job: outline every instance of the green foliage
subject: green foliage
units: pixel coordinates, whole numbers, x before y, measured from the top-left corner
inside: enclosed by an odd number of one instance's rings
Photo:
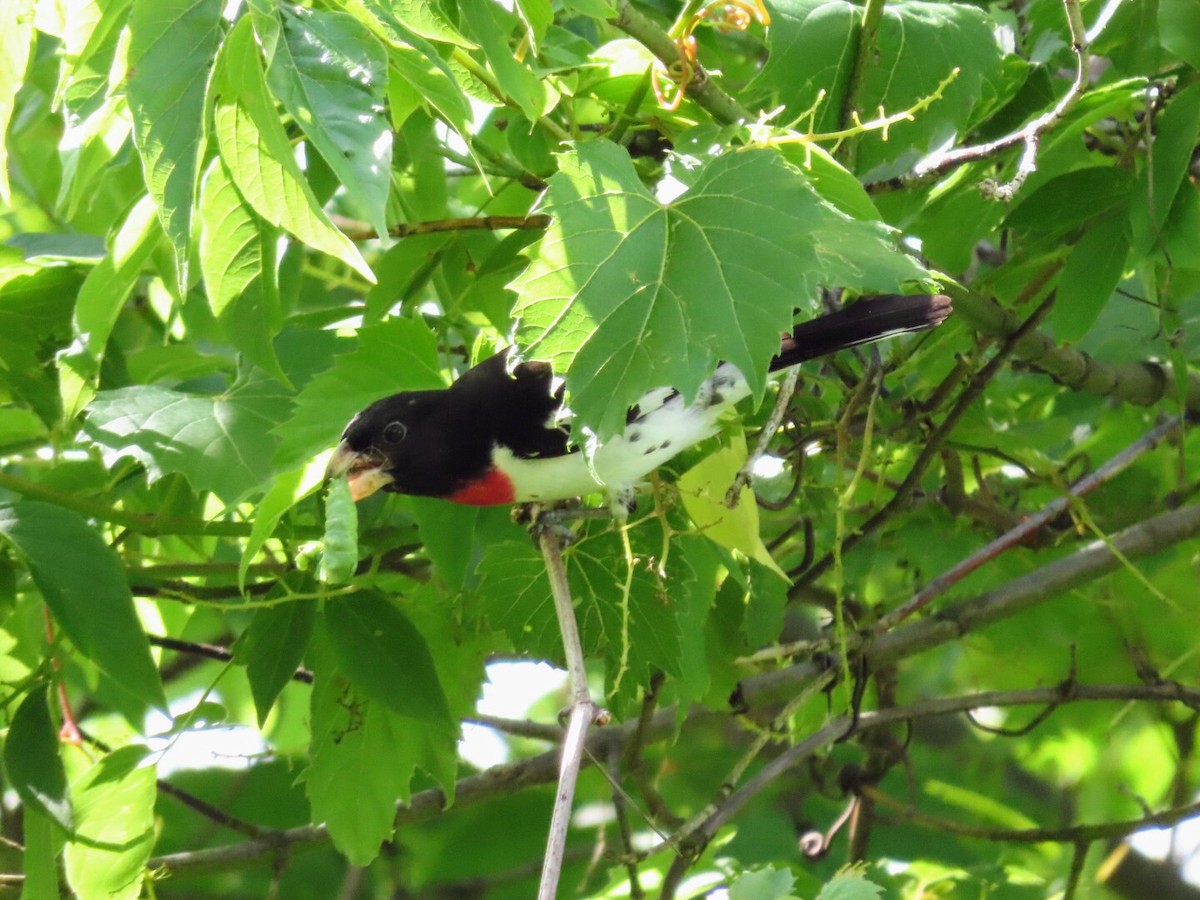
[[[437,390],[500,349],[554,362],[581,447],[622,431],[628,407],[653,388],[693,395],[721,360],[735,363],[754,388],[736,426],[662,467],[626,524],[573,520],[565,562],[594,694],[613,716],[580,778],[560,895],[678,897],[723,888],[733,900],[947,896],[1032,897],[1067,892],[1075,834],[1033,846],[1012,835],[1033,828],[1138,821],[1196,794],[1196,679],[1196,429],[1136,444],[1163,417],[1200,411],[1200,75],[1200,24],[1194,0],[1057,3],[787,0],[752,2],[258,0],[7,0],[0,9],[0,675],[5,775],[24,827],[0,846],[0,870],[23,874],[25,896],[207,897],[363,895],[533,897],[559,763],[544,729],[491,719],[511,763],[477,773],[457,745],[495,660],[564,661],[542,555],[509,511],[380,494],[354,505],[344,481],[323,484],[326,456],[354,412],[396,390]],[[938,329],[807,365],[779,432],[735,511],[723,499],[775,396],[767,365],[792,324],[863,293],[951,292],[956,314]],[[937,579],[1130,447],[1128,465],[1039,530],[941,583]],[[1098,886],[1103,858],[1092,848],[1075,895],[1118,895],[1120,878]],[[902,622],[876,623],[933,583],[932,605]],[[934,697],[957,708],[986,703],[987,731],[930,704]],[[553,724],[564,700],[546,685],[529,717]],[[824,856],[804,857],[814,833],[832,835]],[[208,737],[220,742],[215,758],[183,749]],[[1079,42],[1090,41],[1087,78],[1076,81]],[[65,742],[78,725],[86,754]]]

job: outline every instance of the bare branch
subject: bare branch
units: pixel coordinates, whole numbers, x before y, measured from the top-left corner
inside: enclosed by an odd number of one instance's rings
[[[1045,505],[1039,512],[1022,520],[1018,525],[986,545],[931,581],[908,601],[884,616],[872,627],[875,632],[884,632],[923,608],[930,602],[971,573],[1004,552],[1021,543],[1071,506],[1074,500],[1087,495],[1123,471],[1137,459],[1154,448],[1182,425],[1182,418],[1175,417],[1156,427],[1071,486],[1067,493]]]
[[[936,152],[917,163],[912,174],[914,180],[940,174],[966,162],[984,159],[1015,145],[1024,144],[1024,149],[1015,174],[1007,183],[1001,184],[988,180],[981,185],[982,192],[990,198],[1003,201],[1010,200],[1036,168],[1038,148],[1043,135],[1060,123],[1086,90],[1089,79],[1089,36],[1084,26],[1078,0],[1063,0],[1076,63],[1075,77],[1067,92],[1051,109],[1016,131],[983,144]]]

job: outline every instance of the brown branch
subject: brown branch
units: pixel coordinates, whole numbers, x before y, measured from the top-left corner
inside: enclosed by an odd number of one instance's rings
[[[454,218],[407,223],[399,223],[390,227],[387,232],[392,237],[401,239],[419,235],[476,230],[536,230],[548,228],[552,217],[543,213],[523,216],[500,215]],[[353,241],[366,241],[376,237],[376,231],[365,224],[344,219],[335,219],[341,230]]]

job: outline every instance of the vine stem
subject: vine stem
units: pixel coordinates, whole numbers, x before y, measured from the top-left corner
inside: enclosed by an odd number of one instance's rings
[[[564,738],[559,767],[558,784],[538,891],[538,900],[553,900],[557,892],[575,790],[588,730],[593,721],[601,721],[604,714],[589,693],[585,663],[558,532],[554,526],[539,526],[537,534],[551,588],[566,660],[571,699],[568,724]]]

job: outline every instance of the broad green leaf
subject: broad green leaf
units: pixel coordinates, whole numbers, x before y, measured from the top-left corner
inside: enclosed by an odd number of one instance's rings
[[[602,655],[606,662],[607,691],[612,699],[626,705],[655,669],[677,675],[679,668],[679,636],[669,592],[684,589],[682,584],[693,576],[678,555],[671,555],[671,573],[664,579],[646,561],[662,551],[661,537],[637,532],[631,571],[618,535],[604,534],[568,551],[565,558],[585,656]],[[492,629],[503,629],[519,653],[561,662],[563,654],[560,631],[541,556],[530,543],[505,542],[488,546],[478,569],[481,580],[478,593],[481,609]]]
[[[449,503],[432,498],[414,497],[409,500],[426,551],[440,578],[454,590],[462,587],[478,552],[476,533],[479,517],[488,513],[482,508]]]
[[[435,41],[453,44],[467,48],[475,45],[453,26],[451,17],[447,15],[442,0],[394,0],[386,5],[378,0],[348,0],[353,5],[361,3],[363,7],[377,13],[381,18],[394,16],[403,26],[414,34]]]
[[[273,339],[281,326],[275,229],[270,227],[242,200],[221,160],[215,158],[206,175],[201,190],[199,212],[201,227],[199,258],[210,306],[224,326],[229,339],[249,360],[285,385],[291,386],[276,357]]]
[[[59,751],[59,741],[49,708],[49,686],[43,683],[33,687],[21,702],[12,717],[4,745],[4,765],[9,785],[16,791],[27,811],[40,811],[67,833],[72,832],[74,818],[68,791],[66,772]]]
[[[336,847],[355,865],[366,865],[378,855],[381,846],[393,833],[397,801],[408,801],[411,781],[419,761],[420,728],[410,720],[394,715],[385,705],[371,700],[338,669],[332,660],[318,653],[310,663],[316,677],[311,700],[311,763],[302,775],[315,821],[325,822]]]
[[[1056,339],[1062,343],[1076,343],[1092,328],[1120,281],[1124,270],[1130,242],[1129,225],[1121,214],[1109,214],[1099,219],[1083,236],[1072,250],[1059,277],[1056,298],[1048,319]]]
[[[550,111],[558,101],[557,93],[528,67],[516,58],[509,41],[518,22],[516,16],[495,3],[469,3],[461,6],[460,10],[473,38],[478,42],[500,88],[521,110],[529,120],[535,121]]]
[[[37,587],[62,630],[78,650],[139,701],[162,709],[166,705],[158,672],[151,657],[148,642],[135,612],[132,598],[119,557],[79,513],[38,501],[24,500],[14,504],[0,505],[0,531],[24,558]]]
[[[254,0],[250,5],[258,38],[266,50],[268,84],[339,179],[349,198],[382,237],[387,235],[386,209],[391,178],[392,136],[385,112],[388,59],[383,49],[367,29],[349,14],[306,9]]]
[[[470,135],[471,110],[470,104],[462,88],[455,79],[451,68],[432,49],[431,45],[414,42],[413,47],[406,44],[394,46],[389,54],[389,61],[395,71],[390,81],[390,91],[394,99],[396,91],[415,92],[420,102],[426,103],[435,110],[462,136]]]
[[[23,880],[20,896],[21,900],[56,900],[60,897],[58,868],[56,863],[59,847],[59,838],[52,820],[40,812],[37,807],[27,806],[21,812],[24,850],[21,856]]]
[[[791,892],[796,879],[787,869],[776,869],[769,866],[761,870],[743,873],[730,883],[728,892],[729,900],[793,900]]]
[[[278,386],[264,379],[244,382],[221,395],[195,395],[146,384],[100,392],[87,409],[83,431],[100,449],[108,466],[126,455],[145,465],[151,483],[171,473],[182,473],[196,491],[211,490],[230,504],[266,482],[273,470],[271,460],[276,445],[270,430],[286,417],[291,404]]]
[[[758,508],[753,491],[749,486],[743,486],[737,506],[730,508],[725,504],[725,496],[747,457],[745,438],[741,436],[704,459],[681,476],[677,484],[684,507],[700,532],[722,546],[742,553],[774,571],[786,581],[787,576],[775,563],[760,536]]]
[[[236,659],[245,665],[260,728],[265,721],[278,695],[290,681],[302,662],[316,621],[316,600],[301,599],[263,607],[257,610],[249,626],[236,645]],[[271,592],[272,597],[283,597],[284,591],[282,586]]]
[[[269,94],[249,16],[237,22],[225,42],[215,78],[214,128],[221,157],[243,198],[267,221],[290,232],[302,242],[343,261],[370,282],[375,281],[369,267],[353,243],[333,225],[305,179]]]
[[[1195,69],[1200,69],[1200,6],[1191,0],[1160,0],[1157,5],[1158,25],[1162,45],[1171,52]]]
[[[968,4],[903,0],[885,5],[876,38],[876,48],[855,101],[862,119],[901,112],[933,94],[956,67],[960,72],[941,97],[908,121],[893,125],[886,134],[878,132],[859,138],[859,164],[864,172],[873,166],[895,160],[900,154],[931,150],[954,135],[963,133],[1011,89],[1005,82],[1001,66],[1004,54],[995,32],[995,25],[983,10]],[[812,130],[825,133],[845,126],[838,122],[849,81],[850,61],[857,52],[863,7],[838,0],[779,0],[771,5],[772,23],[768,33],[770,54],[756,85],[774,89],[791,116],[801,116],[815,105],[819,91],[825,92]]]
[[[131,210],[113,237],[109,254],[87,277],[78,294],[73,322],[75,342],[58,357],[64,421],[71,422],[93,397],[107,343],[120,312],[142,273],[161,233],[155,223],[155,205],[151,196],[144,196]]]
[[[764,390],[770,357],[778,351],[780,334],[789,329],[795,307],[812,309],[820,283],[887,290],[925,276],[920,266],[893,246],[884,226],[851,220],[820,199],[801,174],[771,150],[732,151],[707,164],[690,190],[668,206],[660,204],[641,183],[623,149],[595,141],[561,158],[561,172],[551,178],[543,209],[555,218],[527,271],[512,285],[518,293],[519,336],[531,355],[550,359],[566,377],[574,414],[605,437],[624,426],[627,410],[648,388],[671,385],[692,396],[720,359],[733,362],[747,378],[757,398]]]
[[[16,95],[24,80],[25,70],[30,56],[34,33],[34,0],[8,0],[0,9],[0,200],[7,204],[12,201],[9,179],[5,136],[14,110]]]
[[[363,591],[347,596],[326,601],[324,612],[326,630],[339,666],[364,695],[397,715],[416,720],[440,731],[453,732],[457,727],[452,719],[425,640],[404,614],[381,594],[371,591]]]
[[[827,882],[817,896],[815,900],[878,900],[885,895],[884,888],[863,878],[861,874],[854,872],[843,872],[835,876]]]
[[[536,55],[540,52],[539,47],[554,17],[549,0],[516,0],[514,8],[524,28],[531,52]]]
[[[334,365],[310,381],[297,397],[295,415],[278,429],[281,441],[276,462],[283,469],[299,465],[320,451],[332,448],[351,417],[371,402],[401,390],[435,389],[445,386],[437,363],[437,338],[422,322],[413,319],[398,318],[359,330],[359,348],[337,357]]]
[[[139,765],[147,753],[145,747],[130,745],[110,753],[72,784],[71,793],[77,815],[77,828],[64,853],[67,882],[81,900],[101,899],[134,900],[140,896],[147,863],[155,841],[154,805],[157,792],[155,767]]]
[[[208,87],[221,36],[220,22],[223,5],[219,0],[135,0],[129,24],[131,37],[127,62],[131,73],[125,90],[134,123],[134,141],[143,162],[145,180],[163,228],[174,249],[180,297],[187,293],[192,213],[196,199],[205,144],[205,113]]]
[[[320,580],[328,584],[344,584],[353,576],[358,562],[358,522],[356,506],[351,494],[348,480],[344,478],[333,478],[327,484],[325,526],[323,548],[320,565]]]

